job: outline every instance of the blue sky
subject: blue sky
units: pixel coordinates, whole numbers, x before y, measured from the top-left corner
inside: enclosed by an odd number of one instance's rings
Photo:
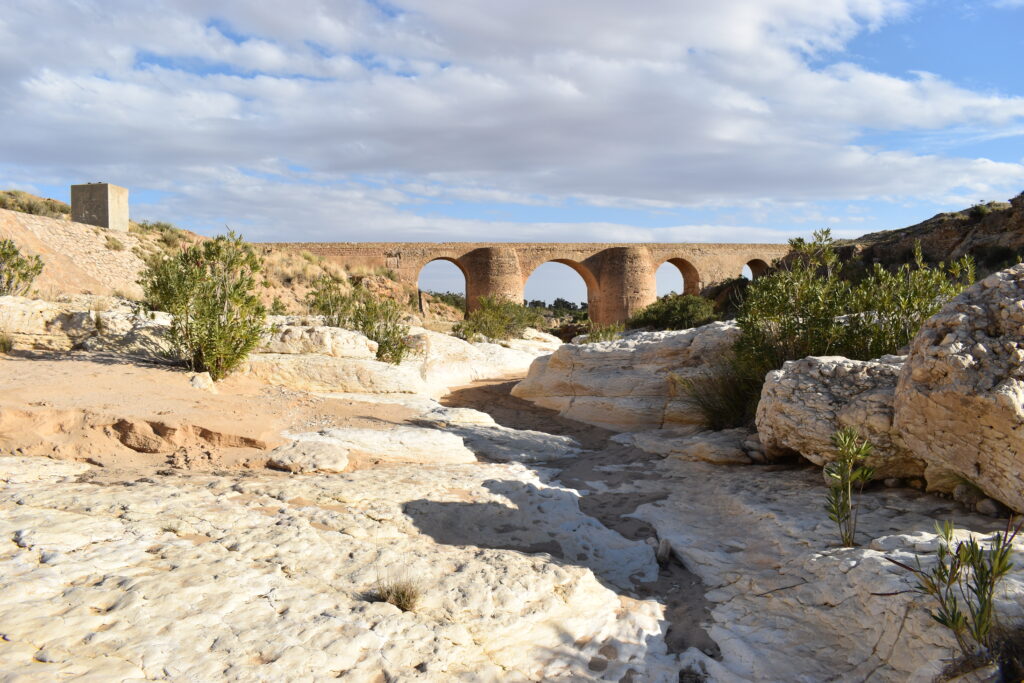
[[[644,12],[618,0],[523,0],[519,2],[415,0],[294,0],[288,5],[250,0],[150,2],[111,0],[0,2],[0,113],[10,133],[0,142],[0,184],[65,199],[71,183],[104,180],[131,188],[133,218],[167,220],[209,235],[234,227],[252,240],[597,241],[782,241],[827,226],[843,237],[903,226],[980,201],[1004,200],[1024,189],[1024,0],[976,0],[958,3],[917,0],[648,0]],[[583,297],[582,281],[566,266],[548,264],[527,283],[526,298]],[[462,289],[456,269],[435,264],[421,278],[425,289]],[[659,291],[681,288],[670,269],[659,280]]]

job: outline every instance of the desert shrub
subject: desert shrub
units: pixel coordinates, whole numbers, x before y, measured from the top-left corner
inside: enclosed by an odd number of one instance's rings
[[[14,345],[13,337],[10,333],[3,329],[0,329],[0,355],[5,355],[9,354],[13,351]]]
[[[629,329],[650,328],[657,330],[680,330],[694,328],[711,322],[717,319],[712,302],[706,298],[689,294],[669,294],[660,298],[629,319],[626,325]]]
[[[734,355],[725,356],[714,371],[706,371],[687,377],[670,374],[670,379],[680,399],[700,415],[705,427],[716,431],[750,424],[754,421],[757,402],[750,397],[759,395],[763,378],[746,370]]]
[[[389,363],[398,364],[412,351],[407,339],[410,327],[404,322],[405,314],[401,306],[395,300],[378,298],[360,285],[344,290],[340,281],[329,276],[323,276],[315,282],[307,297],[307,302],[312,312],[326,317],[328,325],[357,330],[378,344],[377,359]]]
[[[279,296],[275,296],[272,301],[269,313],[275,315],[282,316],[287,314],[287,308]]]
[[[811,242],[799,238],[789,241],[794,254],[768,275],[752,282],[748,287],[736,319],[742,333],[734,347],[734,372],[746,392],[750,407],[742,414],[753,415],[765,375],[785,362],[810,356],[837,355],[863,360],[898,352],[909,343],[923,322],[974,279],[973,261],[967,257],[947,267],[941,263],[934,267],[925,264],[918,247],[913,260],[890,271],[876,263],[855,285],[843,278],[839,259],[829,230],[816,232]]]
[[[615,323],[607,325],[598,325],[591,322],[590,328],[584,343],[596,343],[615,340],[621,336],[625,329],[624,325],[620,323]]]
[[[864,485],[874,476],[874,469],[862,464],[870,454],[873,447],[866,439],[862,439],[856,429],[849,427],[844,427],[833,434],[832,441],[836,449],[836,458],[824,466],[824,473],[829,483],[829,491],[826,501],[826,508],[830,518],[838,527],[841,543],[845,547],[855,547],[858,508],[854,502],[853,493],[854,485],[862,492]]]
[[[526,328],[539,326],[543,321],[543,316],[536,310],[502,298],[492,297],[481,297],[478,301],[477,308],[468,314],[465,319],[453,326],[453,334],[463,339],[470,340],[479,337],[497,340],[505,340],[521,337]]]
[[[37,255],[23,256],[13,241],[0,239],[0,296],[22,296],[27,294],[33,282],[43,269],[42,259]]]
[[[119,240],[115,237],[108,235],[106,238],[106,246],[109,250],[116,251],[121,251],[125,249],[125,245]]]
[[[378,579],[375,594],[376,600],[389,603],[398,607],[403,611],[413,611],[418,603],[422,595],[422,586],[417,582],[407,578],[397,579]]]
[[[433,298],[461,311],[465,311],[466,305],[466,300],[465,295],[459,293],[449,292],[442,292],[428,291],[427,293]]]
[[[997,586],[1013,567],[1011,560],[1013,542],[1021,530],[1024,521],[1016,523],[1011,519],[1004,530],[993,535],[989,540],[988,547],[984,549],[973,536],[967,540],[954,543],[954,528],[951,522],[935,525],[940,538],[936,564],[929,570],[922,569],[919,561],[913,567],[888,557],[889,561],[914,574],[917,579],[916,592],[932,598],[938,605],[931,613],[933,619],[951,631],[961,651],[963,659],[981,664],[993,660],[1005,646],[1001,633],[997,630],[994,598]]]
[[[56,200],[39,198],[24,192],[15,190],[0,191],[0,208],[53,218],[63,218],[70,215],[71,209],[68,204]]]
[[[236,368],[258,344],[264,331],[266,312],[254,291],[262,264],[254,249],[233,232],[224,236],[188,247],[171,256],[151,261],[141,279],[147,306],[170,313],[174,317],[168,338],[176,354],[194,371],[208,371],[214,380],[219,380]]]

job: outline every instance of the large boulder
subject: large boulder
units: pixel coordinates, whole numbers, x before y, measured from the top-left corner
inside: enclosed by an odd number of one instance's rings
[[[914,340],[895,392],[895,427],[909,450],[926,463],[926,476],[931,487],[948,490],[958,477],[973,482],[990,496],[1021,512],[1024,508],[1024,263],[994,274],[964,291],[925,323]]]
[[[324,355],[310,354],[259,353],[250,355],[240,366],[240,371],[264,382],[294,390],[324,393],[364,393],[375,394],[404,393],[427,394],[427,388],[416,367],[409,365],[398,366],[374,360],[354,358],[340,358]]]
[[[554,410],[571,419],[618,431],[639,431],[673,425],[700,424],[701,418],[676,393],[672,375],[688,378],[712,371],[732,346],[740,331],[733,323],[716,322],[699,328],[679,331],[631,333],[617,340],[588,344],[564,344],[551,355],[538,358],[531,366],[527,377],[513,388],[513,395]]]
[[[830,439],[837,429],[848,426],[855,428],[874,445],[870,463],[881,477],[900,477],[921,476],[925,464],[904,448],[893,425],[895,387],[905,359],[899,356],[886,356],[872,361],[859,361],[841,357],[810,357],[785,363],[782,369],[771,372],[767,375],[758,406],[756,419],[759,438],[769,458],[796,452],[818,465],[824,465],[836,456]]]
[[[256,351],[260,353],[293,354],[317,354],[334,357],[347,358],[376,359],[378,344],[359,332],[340,328],[317,325],[272,325]]]

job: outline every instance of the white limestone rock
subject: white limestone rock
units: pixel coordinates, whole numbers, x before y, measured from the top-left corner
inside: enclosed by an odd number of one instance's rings
[[[361,428],[337,428],[324,430],[316,433],[304,433],[289,436],[302,444],[322,443],[330,448],[350,454],[357,453],[372,457],[375,461],[392,463],[455,464],[477,462],[474,453],[464,445],[462,438],[456,434],[431,428],[412,426],[396,426],[385,430]]]
[[[258,353],[291,354],[316,354],[340,358],[351,358],[371,360],[376,358],[378,344],[359,332],[335,327],[321,326],[271,325],[257,350]]]
[[[913,341],[895,392],[895,427],[909,450],[926,463],[925,475],[930,487],[948,490],[954,481],[950,474],[965,478],[979,486],[987,495],[1018,511],[1024,511],[1024,263],[994,274],[964,291],[926,322]]]
[[[416,367],[407,365],[395,365],[373,360],[342,358],[313,354],[277,354],[262,353],[250,355],[240,366],[240,371],[264,382],[301,391],[328,393],[387,394],[428,394],[427,388]]]
[[[699,328],[680,331],[631,333],[617,340],[590,344],[564,344],[551,355],[539,358],[531,364],[528,376],[513,389],[513,395],[557,411],[569,418],[617,431],[638,431],[674,425],[700,424],[701,419],[685,402],[679,399],[670,376],[674,374],[684,378],[711,371],[733,344],[740,331],[733,323],[716,322]]]
[[[665,649],[662,605],[621,596],[598,581],[650,580],[658,573],[652,550],[645,544],[627,540],[580,513],[575,493],[546,484],[520,465],[404,466],[312,477],[192,475],[148,478],[121,486],[66,480],[57,487],[35,476],[44,460],[0,457],[6,483],[0,493],[0,569],[0,655],[6,677],[26,679],[317,680],[342,676],[347,680],[508,681],[557,680],[641,680],[667,683],[678,679],[678,666]],[[410,613],[372,599],[377,581],[396,576],[414,577],[424,589],[419,605]]]
[[[324,441],[314,441],[305,439],[294,441],[276,448],[268,455],[267,466],[271,468],[294,473],[337,473],[344,472],[349,465],[348,448]]]
[[[769,459],[796,451],[817,465],[823,465],[835,458],[835,450],[831,442],[832,435],[842,427],[854,427],[874,446],[869,464],[876,468],[878,477],[920,477],[924,468],[923,462],[906,449],[893,425],[895,386],[904,362],[902,356],[886,356],[872,361],[858,361],[840,357],[812,357],[786,362],[781,369],[768,373],[758,406],[756,419],[759,438]]]
[[[697,431],[692,428],[676,428],[655,430],[633,433],[632,445],[644,451],[666,457],[672,457],[687,460],[697,460],[719,465],[747,464],[751,462],[744,447],[744,441],[749,437],[749,432],[743,428],[718,431]]]

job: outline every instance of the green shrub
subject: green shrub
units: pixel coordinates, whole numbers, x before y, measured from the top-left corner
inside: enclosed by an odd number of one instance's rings
[[[689,377],[670,374],[670,378],[681,399],[701,416],[705,427],[716,431],[750,424],[754,422],[757,400],[751,400],[751,396],[759,396],[763,379],[742,366],[734,354],[723,359],[714,371],[707,370]]]
[[[620,337],[625,329],[622,323],[615,323],[602,326],[591,323],[590,328],[584,343],[588,344],[614,340]]]
[[[952,632],[961,651],[963,659],[980,664],[990,661],[997,655],[999,647],[994,598],[997,586],[1014,566],[1010,559],[1013,549],[1013,542],[1021,530],[1023,522],[1015,524],[1011,518],[1003,532],[996,533],[989,540],[989,547],[984,550],[973,536],[969,540],[953,543],[954,528],[951,522],[935,525],[940,538],[936,565],[927,571],[922,569],[919,560],[913,567],[888,557],[889,561],[914,574],[918,581],[914,591],[934,599],[939,605],[931,613],[932,618]]]
[[[20,251],[12,240],[0,240],[0,296],[22,296],[27,294],[33,282],[43,269],[42,259],[37,255],[26,257],[21,255]]]
[[[832,441],[836,449],[836,458],[824,466],[824,473],[829,482],[829,492],[827,497],[826,506],[830,519],[837,524],[842,545],[846,547],[855,547],[855,542],[858,509],[853,500],[853,487],[859,484],[859,491],[874,476],[874,469],[862,464],[871,453],[872,445],[865,439],[861,439],[857,431],[850,427],[844,427],[833,434]]]
[[[470,340],[480,337],[496,340],[505,340],[521,337],[526,328],[539,326],[543,321],[543,316],[536,310],[502,298],[482,297],[478,300],[477,308],[468,314],[466,319],[453,326],[453,334],[463,339]]]
[[[316,281],[306,299],[312,313],[325,316],[328,325],[359,331],[378,344],[377,360],[395,364],[401,363],[411,350],[407,340],[410,328],[404,321],[405,313],[399,304],[391,299],[380,299],[361,286],[354,287],[347,291],[342,288],[341,282],[329,276],[323,276]]]
[[[275,296],[272,301],[269,313],[272,315],[282,316],[287,314],[287,308],[279,296]]]
[[[656,330],[680,330],[694,328],[711,322],[717,319],[712,302],[706,298],[689,294],[669,294],[660,298],[629,319],[625,326],[630,329],[649,328]]]
[[[71,209],[68,204],[55,200],[38,198],[22,191],[10,190],[8,191],[0,191],[0,208],[53,218],[63,218],[70,215]]]
[[[914,261],[889,271],[877,263],[854,284],[843,278],[840,263],[830,231],[817,231],[812,242],[796,239],[789,241],[794,254],[770,274],[749,284],[736,319],[742,333],[734,347],[734,372],[749,404],[748,408],[735,414],[754,415],[765,375],[770,371],[781,368],[784,362],[811,356],[838,355],[864,360],[898,352],[909,343],[923,322],[974,279],[973,261],[966,257],[946,268],[942,263],[933,268],[925,264],[919,248],[915,250]]]
[[[191,246],[172,256],[151,261],[141,280],[147,305],[154,309],[169,312],[173,317],[169,338],[172,348],[193,371],[208,371],[214,380],[219,380],[236,368],[258,344],[264,331],[266,312],[254,291],[262,264],[254,249],[232,231],[228,235]]]
[[[426,293],[435,299],[461,311],[465,311],[466,307],[466,299],[463,294],[451,292],[441,292],[429,291]]]

